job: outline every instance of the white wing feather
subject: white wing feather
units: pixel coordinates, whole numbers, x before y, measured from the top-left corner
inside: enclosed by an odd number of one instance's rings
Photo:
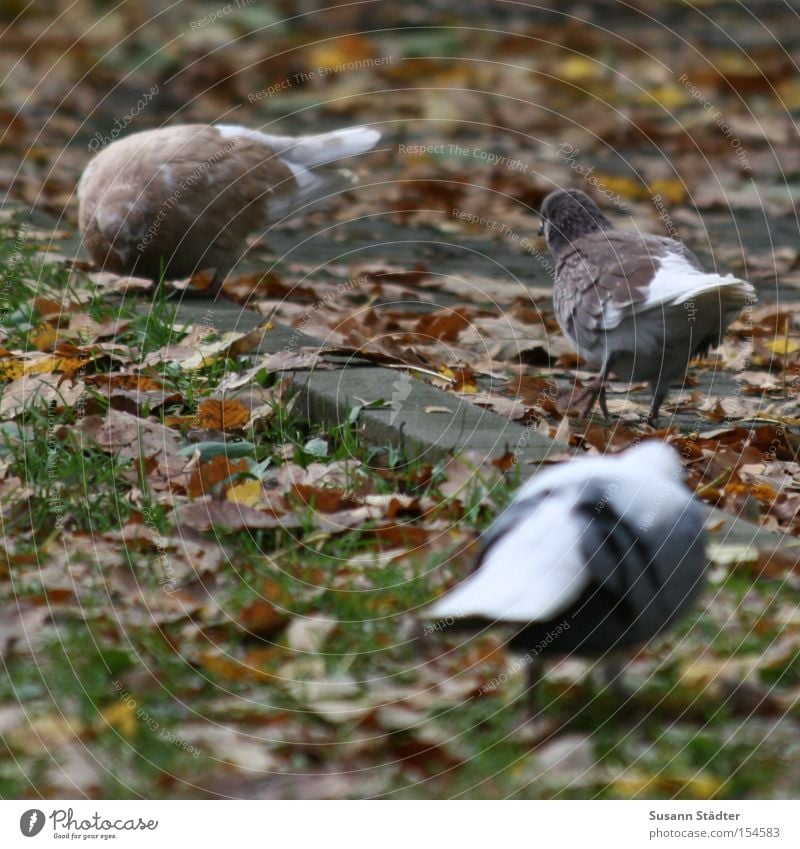
[[[289,167],[298,166],[305,170],[367,152],[375,146],[380,138],[380,133],[376,130],[366,127],[356,127],[346,128],[319,135],[293,137],[275,136],[241,126],[218,124],[216,127],[223,137],[233,137],[243,135],[261,141],[276,153]]]
[[[242,135],[263,142],[292,173],[298,189],[286,196],[270,198],[270,210],[272,215],[279,218],[293,214],[326,194],[331,194],[351,186],[355,181],[352,175],[343,170],[321,169],[315,171],[311,169],[366,152],[373,148],[380,138],[380,132],[367,127],[352,127],[312,136],[290,137],[274,136],[242,126],[218,124],[216,128],[225,139]]]
[[[493,544],[479,570],[430,608],[426,615],[443,619],[475,616],[499,621],[528,622],[547,619],[569,606],[578,597],[589,582],[585,561],[580,546],[580,536],[584,525],[572,512],[568,497],[549,498]]]
[[[603,329],[610,330],[616,328],[625,318],[637,313],[672,306],[678,306],[692,299],[714,291],[719,291],[720,302],[724,305],[728,294],[732,295],[740,308],[742,300],[755,299],[755,291],[751,284],[730,274],[724,275],[706,272],[696,268],[678,253],[671,253],[664,257],[657,272],[650,282],[645,300],[637,303],[618,306],[609,303],[604,311],[603,320]]]
[[[477,617],[508,622],[532,622],[546,620],[558,614],[578,598],[590,581],[581,538],[589,520],[575,509],[580,504],[607,502],[617,514],[646,531],[648,526],[674,519],[690,506],[691,494],[682,481],[680,463],[674,450],[659,441],[648,441],[619,455],[587,458],[562,464],[537,475],[518,492],[514,503],[541,497],[522,518],[506,528],[508,517],[502,513],[494,527],[497,536],[478,570],[427,610],[425,616],[439,619]]]

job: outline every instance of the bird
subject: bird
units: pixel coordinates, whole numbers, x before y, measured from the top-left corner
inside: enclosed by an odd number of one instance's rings
[[[199,270],[215,270],[207,295],[218,294],[224,280],[246,248],[247,237],[265,228],[269,223],[302,211],[321,197],[354,183],[351,172],[329,166],[344,158],[371,151],[381,137],[379,131],[361,125],[322,134],[296,137],[278,136],[236,125],[184,124],[136,132],[103,148],[87,165],[78,183],[79,225],[82,240],[94,262],[107,271],[159,280],[187,277]]]
[[[473,573],[424,611],[424,618],[458,630],[481,630],[491,625],[506,624],[514,628],[510,646],[529,660],[529,684],[533,695],[543,657],[558,655],[605,659],[613,670],[626,650],[643,645],[676,623],[691,607],[703,587],[707,564],[703,511],[682,479],[682,466],[674,449],[659,440],[646,440],[621,453],[573,459],[533,476],[486,531]],[[448,629],[438,625],[425,631]]]
[[[685,376],[690,360],[721,344],[725,331],[745,306],[756,302],[755,288],[748,282],[732,276],[705,271],[697,257],[679,241],[665,237],[616,229],[584,191],[559,189],[548,194],[542,205],[540,235],[544,235],[555,264],[554,308],[559,325],[582,359],[600,372],[573,405],[586,417],[599,396],[602,413],[609,419],[605,388],[610,372],[625,381],[648,381],[653,394],[647,422],[657,427],[660,408],[672,384]]]

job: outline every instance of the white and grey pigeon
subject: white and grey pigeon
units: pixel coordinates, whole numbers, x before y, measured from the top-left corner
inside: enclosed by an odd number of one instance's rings
[[[492,623],[510,623],[518,628],[510,646],[535,658],[541,655],[615,656],[615,651],[642,645],[676,622],[691,606],[702,587],[707,564],[702,510],[682,480],[682,468],[675,451],[662,442],[648,441],[617,455],[576,459],[538,474],[523,486],[507,509],[497,518],[483,538],[483,548],[473,574],[425,610],[425,618],[457,627],[483,628]]]
[[[672,384],[686,374],[690,359],[720,344],[725,331],[746,304],[756,302],[753,285],[734,276],[705,271],[696,256],[681,243],[669,238],[615,229],[588,195],[578,190],[557,190],[546,197],[541,211],[543,232],[555,262],[554,306],[559,325],[582,359],[601,371],[577,403],[581,413],[587,416],[598,395],[604,416],[608,417],[605,393],[606,380],[611,372],[624,381],[649,381],[653,395],[649,421],[656,426],[660,407]]]
[[[78,184],[80,232],[92,259],[106,270],[158,279],[187,277],[198,270],[213,269],[216,273],[207,294],[218,293],[224,278],[245,251],[247,237],[264,229],[270,223],[301,210],[313,201],[353,184],[351,173],[330,166],[340,160],[370,151],[381,137],[379,131],[366,127],[354,127],[317,135],[298,137],[274,136],[240,126],[224,125],[180,125],[135,133],[106,147],[90,161]]]

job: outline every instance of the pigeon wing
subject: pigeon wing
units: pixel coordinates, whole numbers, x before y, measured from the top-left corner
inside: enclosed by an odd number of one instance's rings
[[[575,330],[570,334],[573,338],[581,338],[582,333],[598,336],[609,327],[609,318],[624,309],[633,307],[646,301],[650,283],[655,276],[667,249],[668,240],[620,231],[604,230],[587,235],[576,242],[562,257],[558,270],[560,287],[556,291],[556,307],[560,319]],[[562,307],[558,305],[559,295],[562,299]]]
[[[475,617],[495,621],[527,623],[546,620],[564,610],[581,595],[589,580],[581,544],[583,520],[572,512],[573,502],[570,493],[555,493],[535,504],[514,503],[493,528],[489,545],[484,549],[476,571],[460,585],[435,603],[426,613],[430,617],[462,619]]]
[[[616,601],[628,620],[647,636],[655,635],[670,623],[690,604],[701,588],[706,564],[702,514],[696,504],[690,503],[684,511],[663,519],[658,525],[645,528],[638,527],[614,510],[612,505],[606,504],[601,512],[590,518],[582,538],[585,556],[592,583],[603,588]]]

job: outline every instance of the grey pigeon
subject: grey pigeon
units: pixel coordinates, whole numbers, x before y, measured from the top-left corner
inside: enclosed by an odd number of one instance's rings
[[[682,480],[682,468],[675,451],[662,442],[648,441],[619,455],[574,460],[536,475],[518,493],[509,507],[498,517],[483,538],[483,548],[473,574],[426,610],[426,617],[455,626],[484,627],[490,623],[513,623],[518,629],[510,644],[534,658],[547,654],[597,657],[643,644],[676,622],[690,607],[702,588],[706,567],[704,520],[701,509]]]
[[[185,277],[200,269],[214,269],[215,275],[208,294],[217,293],[227,273],[245,251],[248,236],[336,188],[353,185],[350,172],[323,166],[371,150],[380,138],[380,133],[367,127],[353,127],[319,135],[300,137],[274,136],[236,125],[182,125],[135,133],[108,146],[90,161],[78,184],[79,224],[82,238],[94,261],[109,271],[155,278]]]
[[[610,373],[625,381],[649,381],[653,396],[649,420],[655,427],[661,405],[671,384],[685,375],[690,359],[720,344],[725,331],[746,304],[755,302],[755,290],[750,283],[734,277],[705,271],[696,256],[678,241],[669,238],[615,229],[588,195],[578,190],[559,190],[547,195],[542,208],[542,230],[555,261],[556,272],[554,304],[560,328],[586,362],[601,371],[578,403],[584,406],[581,412],[587,416],[598,394],[602,411],[608,417],[604,386]]]

